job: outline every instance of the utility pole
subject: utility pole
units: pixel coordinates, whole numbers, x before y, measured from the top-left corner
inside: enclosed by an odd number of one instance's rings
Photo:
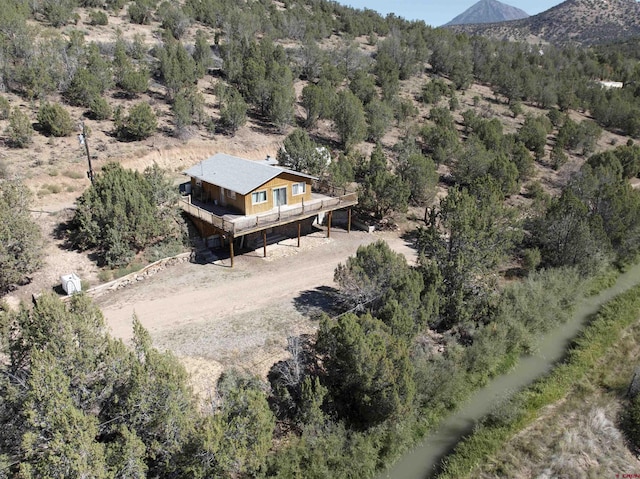
[[[82,131],[78,136],[78,138],[80,145],[84,145],[85,147],[89,170],[88,169],[87,175],[90,180],[93,186],[94,180],[94,176],[88,144],[87,135],[87,130],[84,122],[81,123]]]

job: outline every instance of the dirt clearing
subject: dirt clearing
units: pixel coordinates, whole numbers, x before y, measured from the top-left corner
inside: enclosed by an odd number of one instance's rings
[[[286,340],[288,336],[313,333],[317,327],[317,314],[326,298],[321,289],[334,286],[333,273],[337,265],[356,253],[358,247],[382,239],[387,240],[391,248],[404,254],[412,265],[415,261],[415,251],[395,233],[385,232],[369,233],[334,229],[331,238],[326,238],[323,230],[301,238],[301,247],[297,248],[293,239],[267,247],[268,257],[262,258],[262,249],[237,257],[233,269],[229,267],[229,259],[206,265],[182,263],[124,289],[103,294],[95,300],[103,311],[112,333],[126,341],[131,338],[134,313],[149,331],[156,346],[164,350],[170,350],[183,359],[190,371],[211,384],[224,368],[237,367],[264,377],[274,362],[286,357]],[[198,389],[206,386],[200,382]]]

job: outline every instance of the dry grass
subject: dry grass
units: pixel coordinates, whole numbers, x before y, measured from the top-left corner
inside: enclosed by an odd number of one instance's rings
[[[636,472],[640,469],[640,461],[629,450],[619,426],[621,412],[624,406],[625,394],[640,352],[640,324],[635,324],[625,332],[620,342],[600,362],[601,367],[594,370],[564,399],[544,409],[536,421],[505,444],[501,451],[472,473],[470,477],[491,478],[509,478],[532,477],[541,479],[562,478],[573,479],[614,477]]]

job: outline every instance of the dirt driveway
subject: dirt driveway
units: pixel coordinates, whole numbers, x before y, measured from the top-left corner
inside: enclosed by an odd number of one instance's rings
[[[268,247],[268,257],[263,259],[261,250],[236,257],[234,268],[229,268],[229,259],[213,264],[200,265],[189,263],[179,264],[126,288],[108,293],[95,300],[102,309],[113,334],[126,340],[131,339],[133,314],[149,331],[157,348],[171,350],[182,359],[194,377],[193,381],[198,389],[210,387],[224,368],[239,367],[259,375],[265,375],[274,362],[286,357],[285,344],[288,336],[314,332],[317,326],[315,302],[326,298],[317,289],[333,286],[333,272],[337,265],[356,252],[357,247],[384,238],[393,249],[404,254],[412,264],[415,260],[415,251],[394,233],[381,232],[372,234],[356,231],[347,234],[345,230],[334,229],[329,240],[322,230],[302,238],[301,248],[296,247],[294,238]]]

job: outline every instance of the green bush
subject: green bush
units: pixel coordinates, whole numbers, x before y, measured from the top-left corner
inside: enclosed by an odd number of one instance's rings
[[[76,106],[83,106],[87,107],[91,101],[91,99],[101,94],[103,90],[100,78],[95,74],[86,68],[79,68],[74,75],[64,93],[65,98],[69,104]]]
[[[73,12],[77,4],[76,0],[44,0],[40,5],[41,11],[47,21],[54,27],[59,27],[68,24],[73,19]]]
[[[149,24],[152,18],[152,11],[155,2],[152,0],[136,0],[129,5],[128,12],[129,17],[132,23],[141,24]]]
[[[108,18],[107,14],[103,11],[99,10],[95,10],[91,12],[90,13],[90,17],[91,25],[99,25],[103,26],[108,24]]]
[[[52,104],[48,103],[43,103],[40,108],[37,117],[38,122],[41,129],[44,134],[59,137],[68,136],[74,131],[74,124],[67,110],[61,105],[56,103]]]
[[[246,123],[248,106],[241,94],[234,89],[231,89],[220,110],[220,123],[223,130],[228,131],[232,134],[236,133],[238,129]]]
[[[11,107],[9,101],[4,96],[0,96],[0,120],[3,120],[8,119],[11,111]]]
[[[110,106],[104,97],[98,96],[91,100],[89,107],[89,112],[92,118],[99,120],[106,120],[110,118],[113,112]]]
[[[32,220],[28,209],[28,188],[18,182],[1,180],[0,185],[0,242],[0,294],[5,293],[10,286],[20,282],[29,274],[37,269],[40,265],[42,254],[42,242],[40,229]]]
[[[147,247],[158,244],[165,245],[171,241],[180,241],[182,237],[177,220],[178,216],[172,184],[164,177],[164,173],[156,167],[145,170],[144,174],[124,169],[115,162],[105,166],[95,180],[94,184],[78,199],[76,212],[72,222],[70,237],[71,243],[80,249],[95,248],[100,262],[113,268],[127,266],[136,254]]]
[[[15,107],[9,116],[9,125],[6,132],[8,137],[10,146],[18,148],[25,148],[32,142],[33,129],[29,117],[17,107]]]
[[[105,3],[105,7],[115,12],[119,12],[124,6],[126,4],[126,0],[107,0],[103,3]]]
[[[147,67],[143,65],[137,68],[130,64],[129,64],[119,71],[119,78],[117,84],[129,97],[135,97],[139,94],[143,93],[148,89],[149,73]]]
[[[148,103],[139,103],[131,108],[127,116],[122,119],[116,118],[116,133],[119,138],[125,140],[131,140],[135,141],[147,138],[155,132],[157,127],[157,119],[156,115]]]
[[[601,307],[594,321],[585,328],[568,353],[566,361],[559,365],[547,376],[539,380],[516,396],[508,410],[508,414],[500,414],[497,421],[491,418],[456,446],[453,453],[445,459],[440,477],[445,479],[467,477],[479,463],[498,451],[507,440],[537,418],[542,408],[564,397],[575,384],[581,381],[584,376],[594,369],[605,353],[617,343],[623,330],[635,322],[640,311],[640,286],[636,286],[618,296]],[[627,433],[632,441],[640,441],[640,402],[634,399],[625,419]],[[518,403],[522,404],[520,410],[516,411]]]
[[[541,254],[538,248],[529,248],[524,250],[523,257],[523,263],[524,269],[528,272],[535,271],[541,262]]]
[[[158,8],[156,13],[160,20],[162,28],[167,30],[177,39],[181,38],[186,32],[190,24],[190,19],[178,5],[174,5],[167,1],[164,1]]]

